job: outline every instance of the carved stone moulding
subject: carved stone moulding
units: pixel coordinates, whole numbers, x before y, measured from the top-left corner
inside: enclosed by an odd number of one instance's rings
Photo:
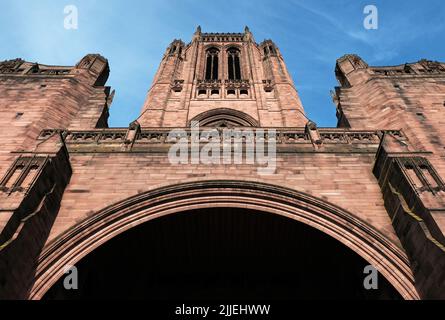
[[[402,171],[412,187],[419,194],[425,192],[430,192],[436,194],[441,191],[445,191],[445,184],[437,172],[431,164],[426,158],[422,157],[397,157],[394,161],[399,167]]]
[[[440,62],[428,60],[427,59],[423,59],[419,61],[419,63],[423,68],[424,72],[431,73],[440,73],[445,72],[445,68]],[[420,70],[418,71],[423,71],[421,70]]]
[[[225,87],[228,89],[239,89],[250,88],[250,81],[248,80],[242,79],[244,80],[240,80],[228,79],[230,80],[225,80]]]
[[[174,92],[178,92],[182,91],[184,82],[184,80],[174,80],[172,84],[171,83],[171,88]]]
[[[88,148],[100,145],[104,147],[108,146],[122,146],[126,144],[127,135],[128,129],[117,129],[107,129],[79,131],[70,131],[58,129],[46,129],[42,131],[37,140],[45,140],[57,133],[61,133],[67,145],[72,146],[71,150],[81,151],[82,146]],[[380,143],[382,131],[353,131],[318,129],[320,137],[320,144],[332,145],[336,144],[347,145],[368,145],[372,148]],[[147,144],[172,144],[177,142],[179,138],[184,138],[191,139],[192,133],[196,128],[186,127],[188,128],[178,128],[184,133],[184,137],[177,137],[177,139],[170,139],[169,136],[171,129],[165,128],[140,130],[135,136],[134,143],[142,145]],[[239,122],[239,118],[233,118],[233,123],[225,123],[221,126],[221,122],[210,114],[211,117],[205,118],[205,122],[200,123],[199,136],[205,131],[218,129],[222,140],[224,134],[228,134],[223,130],[233,130],[232,133],[243,132],[249,131],[255,134],[256,130],[256,122]],[[310,143],[308,135],[304,128],[268,128],[263,130],[266,134],[265,141],[269,141],[270,137],[267,134],[268,130],[274,130],[275,133],[274,138],[277,144],[286,145]],[[393,130],[389,132],[393,132],[397,137],[403,137],[400,131]]]
[[[24,69],[20,68],[25,61],[19,58],[18,59],[8,60],[0,62],[0,74],[9,74],[20,73],[24,71]]]
[[[241,33],[202,33],[201,37],[201,41],[206,42],[238,42],[243,41],[244,37],[245,36]]]
[[[0,192],[5,192],[9,194],[16,192],[25,192],[32,186],[34,181],[37,177],[39,173],[48,160],[48,156],[24,156],[20,155],[14,162],[8,170],[5,175],[0,182]]]
[[[266,80],[262,80],[264,89],[266,92],[270,92],[273,91],[274,87],[273,82],[272,84],[272,80],[268,79]]]
[[[199,80],[198,79],[197,84],[198,89],[217,89],[221,88],[221,80]]]

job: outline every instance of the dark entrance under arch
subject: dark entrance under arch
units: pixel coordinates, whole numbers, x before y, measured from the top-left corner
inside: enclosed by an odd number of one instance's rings
[[[110,299],[125,298],[162,300],[167,299],[178,299],[182,300],[197,299],[211,300],[216,299],[395,299],[402,299],[397,291],[380,274],[378,290],[365,290],[363,286],[364,275],[363,270],[369,264],[354,252],[336,240],[316,229],[288,218],[252,210],[232,208],[210,208],[179,213],[152,220],[127,231],[107,242],[77,263],[79,282],[79,290],[64,290],[62,278],[45,294],[44,299]]]

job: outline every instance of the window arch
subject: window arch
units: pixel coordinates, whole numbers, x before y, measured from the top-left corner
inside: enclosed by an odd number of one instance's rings
[[[206,51],[206,62],[205,79],[208,80],[217,80],[218,78],[219,57],[219,50],[215,48],[211,48]]]
[[[190,126],[197,124],[201,127],[259,127],[259,122],[249,115],[243,112],[231,109],[225,108],[220,108],[216,109],[210,110],[200,114],[193,118],[189,123]]]
[[[228,58],[228,79],[231,80],[241,80],[241,76],[240,57],[240,51],[236,48],[230,48],[227,50]]]
[[[277,50],[274,44],[272,43],[265,43],[263,49],[265,57],[266,56],[273,55],[277,55]]]

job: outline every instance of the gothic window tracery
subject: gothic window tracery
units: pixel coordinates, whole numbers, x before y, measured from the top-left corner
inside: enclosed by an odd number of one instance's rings
[[[16,191],[27,191],[31,187],[33,182],[36,178],[39,172],[48,161],[46,157],[38,157],[34,156],[32,157],[22,156],[17,159],[9,169],[5,176],[0,180],[0,191],[13,193],[12,192]]]
[[[275,56],[277,55],[277,51],[276,48],[273,43],[267,42],[266,42],[262,44],[264,53],[264,56]]]
[[[205,79],[208,80],[217,80],[218,78],[219,57],[219,50],[215,48],[211,48],[206,51],[206,62]]]
[[[195,125],[197,124],[201,127],[258,127],[259,125],[257,121],[247,114],[236,110],[224,108],[219,108],[202,113],[198,115],[189,122],[190,125]]]
[[[240,51],[236,48],[231,48],[227,51],[228,55],[228,79],[231,80],[241,80],[241,76],[240,57]]]
[[[271,45],[269,47],[270,54],[276,54],[275,48]]]

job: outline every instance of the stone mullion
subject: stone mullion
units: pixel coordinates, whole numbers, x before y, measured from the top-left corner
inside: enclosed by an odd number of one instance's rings
[[[236,61],[237,56],[235,55],[232,56],[233,62],[233,66],[232,64],[234,75],[234,79],[237,80],[241,80],[241,69],[240,72],[240,79],[237,79],[237,64],[236,66],[237,59]],[[238,63],[239,61],[239,55],[238,57]]]
[[[437,193],[436,188],[435,186],[431,184],[429,179],[428,179],[423,171],[420,166],[424,165],[429,174],[431,178],[437,186],[438,190],[443,188],[443,183],[440,178],[440,177],[437,173],[433,167],[428,161],[428,160],[423,158],[419,158],[415,163],[415,170],[421,180],[431,193],[435,194]]]
[[[210,56],[210,79],[208,80],[213,80],[214,78],[213,72],[214,62],[214,57],[211,53],[209,56]],[[209,67],[208,65],[205,67]],[[208,57],[207,58],[208,60]],[[206,72],[207,74],[207,71]]]
[[[31,166],[35,160],[37,163],[35,164],[39,167],[38,168],[36,171],[34,176],[30,182],[29,187],[26,191],[26,194],[28,194],[31,189],[31,188],[35,183],[42,171],[50,160],[50,156],[48,154],[43,160],[41,159],[36,160],[34,156],[34,158],[30,163],[30,164],[27,175],[31,172],[30,171]]]
[[[226,97],[227,91],[226,93],[226,89],[225,80],[228,79],[228,60],[227,51],[225,50],[221,50],[221,61],[220,65],[221,73],[220,80],[221,78],[221,89],[222,97]]]
[[[33,157],[31,159],[27,159],[26,164],[23,169],[21,173],[14,184],[12,185],[11,190],[13,191],[20,187],[23,182],[30,171],[30,169],[36,157],[34,154]]]
[[[219,68],[220,75],[219,79],[223,80],[229,78],[228,77],[227,72],[226,70],[227,58],[226,52],[225,50],[221,50],[220,55],[221,60]],[[225,81],[221,81],[223,82]]]
[[[8,171],[0,183],[0,186],[5,187],[13,176],[22,159],[21,155],[13,164]]]

